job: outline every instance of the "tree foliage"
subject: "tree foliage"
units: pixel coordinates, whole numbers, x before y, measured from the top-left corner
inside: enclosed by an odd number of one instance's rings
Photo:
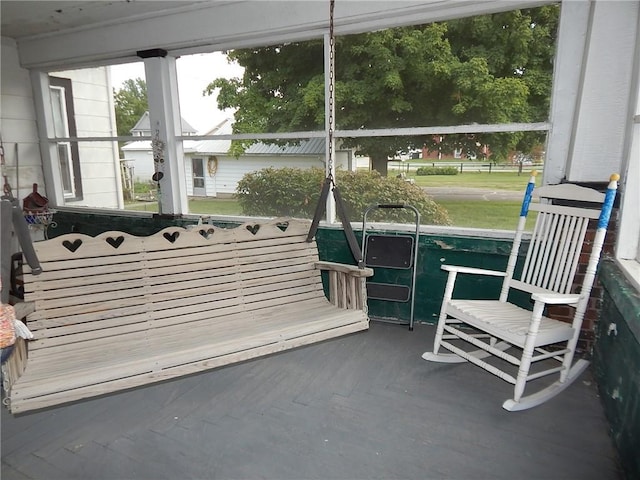
[[[336,83],[336,125],[338,129],[366,129],[468,124],[545,121],[548,115],[554,52],[559,8],[553,5],[533,9],[519,10],[416,26],[392,28],[380,31],[337,37],[335,41]],[[321,39],[228,52],[229,60],[244,67],[243,77],[231,79],[217,78],[207,87],[206,94],[218,93],[219,108],[236,108],[234,132],[241,133],[300,131],[324,128],[324,87],[323,44]],[[449,135],[442,139],[431,136],[359,138],[345,139],[343,144],[371,157],[375,168],[386,171],[386,161],[389,156],[423,146],[474,151],[479,144],[489,144],[494,159],[505,159],[508,151],[529,148],[540,140],[540,134],[515,132],[497,134]]]
[[[131,130],[142,116],[148,109],[147,89],[146,82],[140,78],[126,80],[120,90],[114,92],[115,113],[116,117],[117,132],[119,136],[127,136],[131,134]]]

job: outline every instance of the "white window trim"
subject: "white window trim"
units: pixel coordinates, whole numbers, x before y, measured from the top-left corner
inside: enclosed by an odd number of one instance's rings
[[[623,186],[620,208],[619,229],[615,252],[616,260],[625,274],[638,290],[640,290],[640,210],[638,206],[640,202],[640,104],[639,113],[634,116],[632,140],[629,151],[626,171],[621,179]],[[640,80],[637,87],[640,91]]]
[[[618,264],[623,272],[636,289],[640,292],[640,211],[638,207],[640,203],[640,46],[636,40],[634,75],[632,81],[633,89],[630,96],[630,104],[635,106],[635,111],[632,107],[629,112],[633,115],[629,124],[627,135],[628,141],[626,151],[626,171],[622,172],[621,182],[623,186],[620,205],[618,237],[616,242],[615,255]]]
[[[69,190],[63,190],[63,194],[65,198],[73,198],[76,196],[75,185],[75,175],[70,141],[57,141],[58,151],[58,157],[59,169],[62,180],[64,186],[64,177],[68,175]],[[50,95],[52,112],[59,107],[63,132],[54,132],[55,137],[69,137],[69,131],[68,124],[69,120],[66,105],[66,97],[67,93],[65,88],[61,86],[49,85],[52,92],[58,92],[58,97]],[[67,157],[67,173],[62,167],[62,160],[60,157],[60,147],[64,147]],[[55,131],[55,122],[54,129]]]

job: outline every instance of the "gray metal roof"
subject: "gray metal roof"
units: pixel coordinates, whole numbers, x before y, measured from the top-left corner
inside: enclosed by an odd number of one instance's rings
[[[247,148],[245,155],[294,155],[298,156],[313,155],[324,155],[325,149],[324,138],[301,139],[299,145],[287,145],[283,146],[262,142],[257,142]],[[222,140],[209,139],[205,140],[194,141],[189,150],[185,144],[185,152],[191,152],[200,154],[223,155],[227,153],[231,145],[231,140]],[[232,127],[233,123],[233,119],[226,119],[205,134],[208,135],[229,135],[233,133]]]
[[[274,144],[269,144],[261,142],[253,144],[247,149],[246,154],[252,154],[257,155],[261,154],[282,155],[325,155],[325,139],[323,138],[301,139],[298,145],[288,145],[282,146]]]
[[[325,142],[324,138],[313,138],[300,140],[298,145],[286,145],[282,146],[275,144],[260,142],[255,143],[246,150],[245,155],[298,156],[324,156],[325,152]],[[183,147],[185,153],[205,155],[226,155],[231,145],[231,140],[221,139],[208,139],[204,140],[184,140]],[[226,119],[208,132],[205,135],[228,135],[232,134],[232,119]],[[124,151],[143,150],[151,150],[151,142],[147,140],[129,142],[122,148]],[[148,124],[148,114],[145,114],[147,119]]]

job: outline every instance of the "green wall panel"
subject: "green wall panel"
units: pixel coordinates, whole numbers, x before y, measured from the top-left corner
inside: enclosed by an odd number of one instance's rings
[[[159,231],[166,227],[175,225],[184,226],[195,223],[193,220],[186,220],[181,218],[140,216],[87,213],[80,213],[64,211],[57,211],[53,217],[57,225],[55,228],[49,227],[48,233],[49,238],[69,233],[80,233],[92,236],[111,230],[126,232],[133,235],[142,236],[150,235]]]
[[[476,237],[442,236],[421,235],[419,241],[416,274],[416,296],[414,316],[414,322],[434,323],[437,319],[446,281],[446,273],[439,268],[445,263],[497,270],[505,270],[511,244],[510,240],[489,239]],[[349,250],[343,231],[325,228],[318,231],[317,238],[320,258],[324,260],[352,264],[356,263]],[[461,275],[454,294],[473,298],[498,298],[501,283],[499,278]],[[372,317],[381,318],[392,318],[407,324],[410,318],[410,303],[369,300],[369,312]],[[410,285],[410,270],[406,271],[376,268],[375,282]],[[515,299],[524,306],[528,305],[528,300]],[[361,232],[355,232],[359,243],[361,244]]]
[[[626,279],[615,263],[604,261],[599,274],[600,281],[604,287],[604,292],[600,319],[597,325],[593,357],[593,368],[602,400],[611,428],[611,435],[618,451],[621,463],[627,479],[640,479],[640,294]]]

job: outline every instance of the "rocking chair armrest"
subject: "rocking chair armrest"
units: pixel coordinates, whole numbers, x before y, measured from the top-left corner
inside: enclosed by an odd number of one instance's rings
[[[493,276],[503,277],[507,274],[505,272],[468,267],[451,265],[441,265],[441,269],[450,272],[462,273]]]
[[[569,294],[547,293],[533,293],[531,297],[533,301],[540,301],[546,304],[565,304],[569,305],[578,303],[580,296],[579,294]]]
[[[335,271],[347,274],[351,276],[360,277],[369,277],[374,274],[373,269],[369,268],[360,268],[356,266],[332,262],[324,261],[318,261],[314,264],[316,269],[325,270]]]

